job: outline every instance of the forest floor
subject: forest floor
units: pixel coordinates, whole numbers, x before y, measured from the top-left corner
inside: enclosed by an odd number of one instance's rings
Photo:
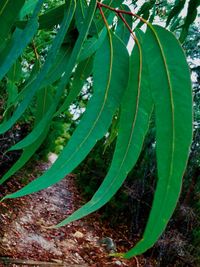
[[[0,267],[9,266],[79,266],[84,267],[89,266],[93,267],[120,266],[157,266],[149,262],[147,264],[143,256],[127,260],[108,256],[111,249],[100,241],[107,237],[112,239],[116,246],[117,252],[127,251],[133,245],[126,238],[126,234],[127,230],[125,225],[119,226],[119,230],[114,230],[109,226],[109,222],[102,222],[98,213],[95,213],[83,219],[69,225],[56,229],[47,229],[46,227],[56,224],[69,215],[81,205],[83,201],[75,184],[75,175],[68,175],[65,179],[53,186],[34,194],[17,199],[7,200],[0,204]],[[16,191],[29,181],[33,180],[39,174],[49,167],[49,163],[41,162],[35,165],[33,170],[33,163],[29,169],[22,170],[4,185],[0,187],[0,198],[8,193]],[[24,177],[24,173],[27,178],[25,181]]]

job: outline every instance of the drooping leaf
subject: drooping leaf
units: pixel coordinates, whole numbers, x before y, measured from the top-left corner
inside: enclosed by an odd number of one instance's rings
[[[97,32],[101,32],[105,25],[104,20],[103,22],[102,17],[99,10],[97,10],[94,18],[94,22],[96,26]],[[119,8],[120,6],[124,1],[122,0],[106,0],[102,3],[113,8]],[[104,15],[107,21],[112,20],[113,22],[114,16],[115,18],[115,14],[114,12],[110,12],[109,9],[105,8],[104,11],[103,9]],[[113,23],[112,22],[108,22],[111,23]]]
[[[154,0],[150,0],[152,1],[145,1],[145,2],[141,7],[137,13],[137,15],[142,17],[143,19],[148,20],[148,19],[150,15],[150,11],[154,6],[156,1]],[[142,23],[144,22],[140,21],[137,26],[137,28],[139,28],[144,24]]]
[[[127,27],[123,21],[119,18],[117,24],[116,33],[125,44],[126,45],[128,44],[130,37],[130,33]],[[123,15],[123,16],[127,23],[130,27],[131,29],[132,27],[132,16],[128,15]],[[120,9],[130,12],[132,11],[130,9],[129,6],[126,5],[122,5],[121,4]]]
[[[5,47],[7,39],[9,38],[9,34],[11,33],[11,29],[14,24],[15,20],[16,20],[20,10],[24,4],[25,0],[14,0],[16,1],[8,0],[1,0],[0,3],[0,23],[1,27],[0,36],[0,51]]]
[[[6,198],[14,198],[41,190],[57,182],[76,167],[87,155],[98,140],[103,137],[107,131],[112,120],[112,117],[119,105],[124,91],[127,85],[128,59],[128,54],[124,45],[116,36],[109,32],[109,34],[101,47],[97,52],[95,56],[94,63],[93,77],[94,81],[94,94],[89,103],[86,111],[82,118],[82,119],[67,145],[62,152],[57,160],[46,173],[32,182],[21,190],[11,195],[6,196]],[[105,67],[102,69],[102,64]],[[50,174],[51,179],[48,178]]]
[[[63,75],[65,71],[66,65],[70,56],[72,49],[70,46],[62,44],[62,45],[55,59],[54,63],[51,67],[46,77],[42,82],[40,85],[41,88],[48,86],[52,84],[58,80]],[[36,60],[30,75],[27,79],[22,88],[16,100],[17,101],[19,101],[23,99],[26,92],[27,91],[29,90],[31,83],[33,83],[37,76],[39,72],[41,64]]]
[[[96,1],[92,0],[89,7],[88,12],[88,16],[87,16],[81,32],[72,52],[65,70],[65,74],[62,77],[57,87],[57,91],[55,97],[54,96],[54,101],[48,111],[45,115],[29,135],[23,139],[20,143],[15,146],[15,149],[23,148],[29,145],[35,141],[42,132],[44,128],[48,125],[52,118],[58,104],[61,96],[66,85],[69,81],[72,71],[80,54],[82,46],[87,36],[93,17],[95,10],[96,5]]]
[[[143,237],[136,246],[124,255],[125,258],[129,258],[135,255],[143,253],[155,243],[164,230],[175,208],[177,203],[181,188],[182,178],[187,162],[192,136],[192,94],[190,76],[185,56],[180,45],[173,34],[159,26],[153,26],[149,25],[151,29],[147,30],[143,44],[143,51],[147,59],[149,70],[149,75],[153,100],[155,105],[156,127],[156,151],[158,175],[158,179],[153,203],[150,214]]]
[[[200,0],[190,0],[188,7],[187,15],[181,32],[179,40],[182,44],[184,42],[186,38],[188,33],[189,27],[193,22],[195,19],[197,15],[197,9],[200,5]]]
[[[117,137],[119,128],[119,113],[120,113],[118,109],[117,111],[113,118],[109,133],[109,135],[106,139],[104,146],[103,154],[106,150],[107,150]]]
[[[154,0],[150,1],[146,1],[140,8],[137,13],[138,16],[144,15],[145,13],[150,11],[151,7],[152,8],[156,1]]]
[[[48,86],[43,88],[37,92],[37,99],[35,115],[35,123],[33,124],[37,125],[40,121],[43,116],[44,118],[44,116],[48,110],[54,100],[53,99],[54,95],[53,94],[53,88],[52,86]]]
[[[49,29],[54,28],[52,27],[61,23],[64,17],[65,12],[67,7],[66,4],[63,4],[59,6],[48,11],[44,14],[39,16],[39,20],[38,18],[39,24],[39,29]],[[15,23],[15,26],[21,29],[24,29],[26,26],[28,22],[27,20],[20,20]],[[22,13],[26,12],[26,13],[31,11],[31,9],[34,4],[34,2],[30,2],[30,6],[29,7],[27,2],[27,9]]]
[[[24,97],[26,93],[30,87],[31,84],[33,83],[37,76],[40,70],[41,66],[41,65],[40,61],[36,59],[30,74],[25,80],[17,97],[15,100],[15,104],[16,104],[21,101]]]
[[[49,130],[50,125],[50,123],[38,137],[37,139],[28,146],[24,148],[21,156],[20,157],[15,163],[4,175],[0,180],[0,185],[4,182],[14,174],[21,168],[22,168],[37,150],[43,142],[47,135]],[[44,88],[38,92],[37,97],[37,101],[35,119],[35,124],[37,125],[46,112],[53,101],[53,99],[50,93],[51,92],[50,88]]]
[[[33,0],[26,0],[26,1],[22,9],[20,10],[19,19],[22,19],[26,16],[32,13],[37,3],[37,1]]]
[[[34,154],[41,145],[46,137],[48,133],[49,129],[49,128],[50,127],[46,128],[45,129],[41,135],[39,136],[37,140],[30,145],[26,147],[23,151],[21,156],[20,157],[4,175],[0,180],[0,184],[4,183],[7,180],[14,174],[23,167]]]
[[[183,8],[185,4],[186,0],[176,0],[175,4],[173,8],[173,10],[172,8],[167,18],[166,25],[167,26],[168,26],[170,22],[175,16],[179,15],[179,14]]]
[[[18,59],[13,66],[7,74],[6,77],[7,75],[8,80],[9,80],[16,83],[17,82],[21,79],[22,70],[20,61]]]
[[[108,202],[122,185],[128,174],[135,164],[140,154],[145,136],[149,126],[149,122],[153,107],[153,103],[151,97],[148,79],[148,72],[147,67],[142,57],[141,50],[135,47],[132,53],[131,57],[129,75],[129,81],[122,104],[117,142],[111,166],[103,182],[90,201],[83,206],[66,219],[59,223],[56,227],[62,226],[73,221],[81,218],[100,208]]]
[[[85,18],[87,11],[87,1],[85,0],[78,0],[77,3],[77,7],[75,15],[76,23],[77,28],[80,30],[82,26],[85,19]]]
[[[38,28],[38,26],[37,17],[42,5],[44,0],[40,0],[42,1],[39,1],[25,29],[23,30],[16,29],[11,39],[7,45],[0,53],[0,80],[2,79],[12,66],[17,59],[22,53],[24,49],[29,43],[35,34]]]
[[[8,81],[7,82],[7,88],[6,86],[8,98],[6,102],[6,109],[7,109],[13,104],[14,104],[16,98],[18,94],[18,89],[16,84],[21,78],[21,65],[19,61],[16,61],[16,62],[12,67],[8,73],[7,76]]]
[[[55,116],[58,115],[69,108],[70,105],[75,99],[79,94],[83,86],[86,79],[91,74],[93,65],[93,57],[91,57],[87,59],[86,60],[79,63],[75,71],[70,91],[66,98],[66,99],[62,105],[56,113]]]
[[[185,87],[189,88],[188,77],[189,77],[185,62],[183,59],[184,57],[182,52],[177,52],[180,47],[169,34],[166,38],[163,30],[155,27],[153,31],[154,35],[152,36],[148,32],[146,47],[150,45],[149,50],[145,48],[147,51],[146,57],[151,61],[149,64],[149,68],[155,68],[155,74],[150,74],[150,80],[152,84],[152,92],[155,105],[156,103],[157,143],[157,152],[159,179],[152,212],[144,235],[144,239],[132,250],[123,256],[128,258],[148,249],[155,241],[159,236],[165,227],[162,220],[166,223],[170,216],[176,203],[178,188],[180,189],[180,180],[181,175],[178,176],[183,170],[186,163],[189,147],[189,135],[191,135],[191,130],[189,134],[191,124],[186,123],[185,122],[181,123],[178,114],[180,110],[180,117],[185,115],[187,109],[189,118],[191,122],[191,105],[185,104],[188,100],[188,92],[183,96],[180,87],[177,80],[180,76],[181,83],[185,83]],[[144,123],[150,115],[150,111],[143,115],[143,109],[139,110],[139,105],[142,105],[142,83],[146,83],[141,78],[141,84],[138,83],[139,80],[134,80],[134,85],[137,81],[138,85],[137,88],[141,90],[141,94],[140,97],[133,98],[132,102],[136,101],[132,107],[135,107],[135,114],[128,112],[128,104],[132,92],[129,87],[126,92],[130,92],[130,95],[126,94],[121,115],[120,129],[121,131],[118,139],[118,143],[113,160],[112,167],[117,162],[121,160],[117,168],[111,167],[109,174],[104,182],[93,198],[94,202],[87,205],[84,208],[85,215],[104,205],[116,191],[125,178],[127,170],[130,169],[134,162],[130,161],[132,154],[128,156],[129,146],[124,140],[125,133],[122,133],[122,125],[127,123],[127,118],[135,115],[135,121],[136,119],[134,130],[139,132],[141,129],[136,127],[137,123],[136,116],[138,119],[138,126],[139,124],[139,118]],[[90,145],[81,142],[82,134],[81,129],[78,133],[78,127],[75,132],[79,134],[72,138],[71,147],[67,146],[65,151],[63,151],[62,157],[47,174],[40,177],[34,182],[17,193],[5,198],[11,198],[16,197],[30,193],[35,192],[52,184],[59,180],[73,168],[79,161],[85,157],[89,150],[89,146],[92,147],[95,143],[95,138],[99,138],[100,134],[106,131],[104,123],[107,122],[105,112],[104,119],[98,117],[99,121],[102,119],[102,122],[97,125],[96,129],[92,128],[92,138],[87,136]],[[69,63],[67,64],[60,81],[55,96],[55,102],[51,105],[49,110],[45,112],[44,116],[40,120],[38,114],[38,120],[32,133],[33,139],[29,138],[29,142],[28,147],[25,147],[23,155],[13,169],[9,170],[6,179],[23,165],[38,146],[45,137],[48,123],[52,118],[55,109],[58,103],[65,86],[69,80],[72,73],[72,70],[78,62],[78,60],[83,42],[87,34],[80,37],[69,59]],[[44,86],[44,79],[48,79],[45,81],[48,85],[51,79],[49,74],[52,69],[50,68],[43,77],[43,79],[39,85],[38,89]],[[68,222],[83,216],[79,211],[71,216],[59,225],[63,225]],[[82,130],[85,126],[84,123],[90,126],[88,119],[92,119],[94,117],[87,115],[87,111],[83,117],[87,119],[82,124]],[[20,96],[22,98],[30,96],[23,93],[35,88],[28,85]],[[177,124],[178,126],[179,124],[182,131],[184,123],[186,127],[189,125],[188,130],[183,130],[183,137],[180,133],[180,130],[176,131]],[[165,97],[170,105],[164,105],[164,112],[161,111],[163,102]],[[141,72],[135,65],[134,68],[133,76]],[[108,114],[111,118],[115,110],[119,107],[119,102],[117,107],[117,103],[114,110],[112,106],[112,114]],[[90,103],[97,106],[98,102],[94,102],[95,93]],[[151,46],[154,40],[157,49],[153,50]],[[178,76],[172,75],[174,70],[178,69]],[[88,49],[85,58],[92,55]],[[114,98],[116,92],[116,88],[111,90]],[[163,142],[164,136],[169,136],[169,140]],[[171,59],[169,55],[173,48],[172,55],[176,59]],[[82,148],[82,143],[87,152],[80,152]],[[124,126],[130,134],[129,124]],[[178,161],[178,154],[181,154],[181,158],[180,163]],[[149,96],[148,89],[143,97]],[[179,63],[177,59],[180,55],[180,69],[178,65]],[[106,184],[110,186],[111,190],[109,193]],[[106,105],[111,104],[111,95],[110,98]],[[91,113],[92,111],[92,104],[88,107]],[[120,153],[124,154],[124,158],[120,159]],[[173,104],[179,102],[177,109]],[[139,153],[141,146],[135,148]],[[84,25],[80,30],[80,36],[83,31]],[[57,56],[52,61],[52,65],[55,63]],[[117,77],[123,74],[115,72]],[[120,167],[117,174],[115,172],[119,165]],[[136,63],[138,60],[138,55],[134,59]],[[160,151],[165,149],[167,155]],[[93,53],[100,47],[98,45],[93,52]],[[168,121],[171,125],[167,130],[168,124],[167,126]],[[181,96],[179,100],[178,93],[181,92]],[[91,1],[92,4],[96,5],[95,1]],[[141,66],[142,59],[140,62],[137,66]],[[164,81],[162,85],[161,81],[161,76]],[[62,172],[57,174],[59,168]],[[118,60],[117,65],[122,65]],[[58,80],[61,72],[59,69]],[[122,146],[125,144],[127,151]],[[183,74],[181,74],[181,68],[183,68]],[[169,89],[169,95],[165,92]],[[157,79],[159,80],[158,85],[156,85]],[[96,121],[94,118],[93,122],[95,125]],[[123,50],[118,48],[120,53]],[[145,133],[143,131],[142,133],[144,138]],[[149,238],[152,232],[152,239]],[[145,124],[145,129],[149,125]],[[52,181],[48,183],[52,176]],[[123,70],[127,71],[126,68],[122,68]],[[101,52],[103,56],[105,51]],[[100,133],[97,136],[98,129]],[[78,145],[76,142],[78,136]],[[122,161],[127,159],[126,163]],[[160,197],[162,203],[159,203]],[[159,62],[162,63],[160,68]],[[159,69],[162,71],[158,74]],[[162,95],[159,91],[164,92]],[[167,46],[169,40],[169,48]],[[176,142],[174,142],[178,140],[178,146]],[[137,157],[137,153],[135,157],[135,161]],[[75,49],[79,46],[80,49]],[[118,59],[121,57],[118,54]],[[88,14],[84,17],[87,18]],[[163,91],[160,90],[164,87]],[[161,145],[162,141],[164,146]],[[178,162],[177,168],[175,167]],[[145,74],[145,68],[143,70]],[[191,93],[189,97],[191,98]],[[185,158],[185,163],[183,164]],[[159,213],[159,208],[161,212]]]
[[[39,90],[47,74],[50,69],[52,64],[56,58],[57,55],[62,43],[64,39],[64,37],[70,25],[71,20],[72,20],[75,9],[75,5],[74,0],[70,1],[70,5],[68,11],[65,16],[59,31],[56,36],[54,40],[51,48],[48,54],[45,62],[40,72],[27,89],[25,93],[24,98],[16,110],[13,114],[13,116],[7,121],[0,125],[0,133],[7,131],[21,116],[26,109],[28,105],[37,91],[38,90]]]
[[[63,4],[59,6],[50,10],[44,14],[39,17],[39,28],[42,29],[47,29],[51,28],[55,25],[57,25],[61,23],[63,19],[67,9],[67,5],[65,4]]]
[[[77,0],[77,6],[75,16],[76,25],[79,32],[80,32],[82,26],[84,22],[85,18],[87,14],[88,5],[87,0]],[[92,36],[97,34],[98,36],[98,28],[96,24],[95,20],[93,20],[90,27],[89,31],[89,35],[91,35]]]
[[[79,63],[80,62],[90,57],[99,49],[103,42],[107,34],[107,29],[105,25],[104,26],[99,33],[94,35],[86,40],[82,48],[81,53],[78,59]],[[113,23],[114,15],[112,12],[108,17],[107,22],[110,26]]]
[[[59,51],[54,63],[48,73],[45,79],[42,84],[42,87],[44,87],[54,83],[55,82],[63,75],[65,71],[66,65],[67,64],[70,57],[71,51],[72,53],[72,49],[71,47],[66,45],[62,45]]]
[[[179,27],[182,20],[182,18],[178,16],[176,18],[175,16],[171,23],[170,30],[172,32],[174,32],[176,29],[177,28]]]
[[[18,94],[18,88],[14,82],[10,80],[8,80],[6,88],[8,97],[6,103],[7,107],[5,108],[7,109],[13,104]]]
[[[22,90],[19,92],[18,93],[18,88],[14,88],[16,89],[15,93],[16,92],[12,97],[12,102],[11,104],[8,100],[7,102],[7,106],[5,110],[3,115],[4,119],[4,120],[8,118],[7,114],[11,114],[20,101],[22,100],[27,90],[29,85],[33,82],[36,77],[36,76],[38,73],[40,68],[40,64],[39,60],[36,60],[36,61],[29,76],[26,79],[20,89]],[[11,74],[14,67],[16,63],[15,63],[8,73],[7,72],[7,76],[11,77]],[[18,78],[21,79],[21,73],[18,73],[19,77]],[[19,71],[18,69],[17,73]],[[15,80],[18,81],[17,79]],[[9,118],[11,117],[10,115]],[[21,69],[21,66],[20,67]],[[15,77],[16,79],[16,76]]]
[[[79,62],[80,62],[86,59],[92,55],[98,50],[105,38],[107,33],[107,30],[105,26],[100,33],[98,37],[96,36],[94,36],[86,40],[81,51],[81,53],[79,57]]]

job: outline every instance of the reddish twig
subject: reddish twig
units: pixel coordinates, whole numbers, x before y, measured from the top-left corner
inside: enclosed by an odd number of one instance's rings
[[[118,12],[118,15],[120,18],[124,23],[127,28],[131,34],[135,42],[138,44],[138,41],[131,28],[125,19],[120,12],[119,14]]]
[[[102,7],[102,6],[100,2],[97,2],[97,5],[100,11],[100,13],[102,17],[107,28],[108,30],[109,28],[109,26],[105,16],[101,7]]]
[[[119,9],[114,8],[104,4],[100,2],[97,2],[98,7],[104,7],[112,11],[113,11],[118,14],[124,14],[129,15],[135,17],[140,20],[146,24],[147,22],[147,21],[138,15],[129,11],[127,11]]]
[[[37,51],[37,49],[35,45],[34,41],[32,41],[32,46],[36,59],[39,60],[39,55]]]

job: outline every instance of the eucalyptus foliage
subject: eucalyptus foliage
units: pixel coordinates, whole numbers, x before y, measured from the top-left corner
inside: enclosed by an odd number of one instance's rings
[[[158,6],[155,0],[147,2],[139,9],[138,14],[132,13],[130,6],[125,5],[122,0],[107,0],[99,2],[95,0],[69,0],[50,10],[44,9],[44,0],[14,0],[1,0],[0,5],[1,38],[0,55],[0,79],[6,79],[8,97],[4,114],[4,119],[0,125],[0,133],[6,132],[25,114],[30,106],[35,106],[34,112],[35,122],[31,132],[21,141],[13,146],[9,150],[23,150],[21,157],[1,179],[0,183],[4,182],[25,164],[42,144],[48,134],[51,125],[55,118],[61,116],[84,88],[84,84],[89,76],[92,81],[92,95],[88,102],[85,112],[67,144],[52,167],[39,177],[20,190],[4,197],[4,199],[21,197],[49,187],[59,181],[76,168],[90,152],[97,142],[107,134],[113,121],[114,114],[119,113],[114,135],[117,139],[113,159],[106,177],[91,200],[55,227],[59,227],[92,213],[107,203],[118,190],[136,163],[141,152],[144,140],[148,130],[152,114],[155,113],[156,131],[156,147],[158,180],[152,207],[143,237],[139,243],[129,251],[121,255],[127,258],[143,253],[156,242],[164,230],[174,210],[180,194],[182,179],[187,163],[192,137],[192,94],[189,70],[184,53],[179,42],[172,32],[163,27],[150,23],[155,19]],[[42,57],[38,48],[34,44],[34,36],[43,30],[52,30],[54,34],[53,40],[46,56]],[[22,59],[27,48],[32,47],[35,54],[34,64],[30,74],[19,84]],[[195,16],[198,5],[197,1],[190,0],[188,9],[188,13],[180,33],[180,40],[184,41],[190,24]],[[167,19],[167,26],[174,27],[185,1],[176,1]],[[135,44],[131,52],[129,47],[130,43]],[[70,88],[67,97],[65,88]],[[134,8],[138,1],[132,2]],[[191,19],[188,15],[195,13]]]

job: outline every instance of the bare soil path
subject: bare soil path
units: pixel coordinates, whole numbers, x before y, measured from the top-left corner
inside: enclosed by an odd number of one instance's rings
[[[81,203],[81,199],[74,182],[74,175],[69,175],[59,183],[38,193],[18,199],[8,200],[0,204],[0,267],[9,266],[78,266],[86,267],[87,266],[95,267],[110,266],[144,266],[143,258],[134,258],[130,261],[109,257],[106,247],[101,245],[99,240],[109,235],[115,242],[116,234],[104,224],[100,223],[97,213],[87,218],[58,229],[46,229],[46,227],[57,223],[73,212]],[[13,192],[21,187],[21,182],[17,182],[24,176],[23,170],[5,185],[0,187],[0,197],[9,192]],[[50,166],[48,163],[38,163],[33,169],[27,170],[28,179],[32,180],[41,172]],[[117,248],[118,252],[124,250],[128,248],[119,245]]]

